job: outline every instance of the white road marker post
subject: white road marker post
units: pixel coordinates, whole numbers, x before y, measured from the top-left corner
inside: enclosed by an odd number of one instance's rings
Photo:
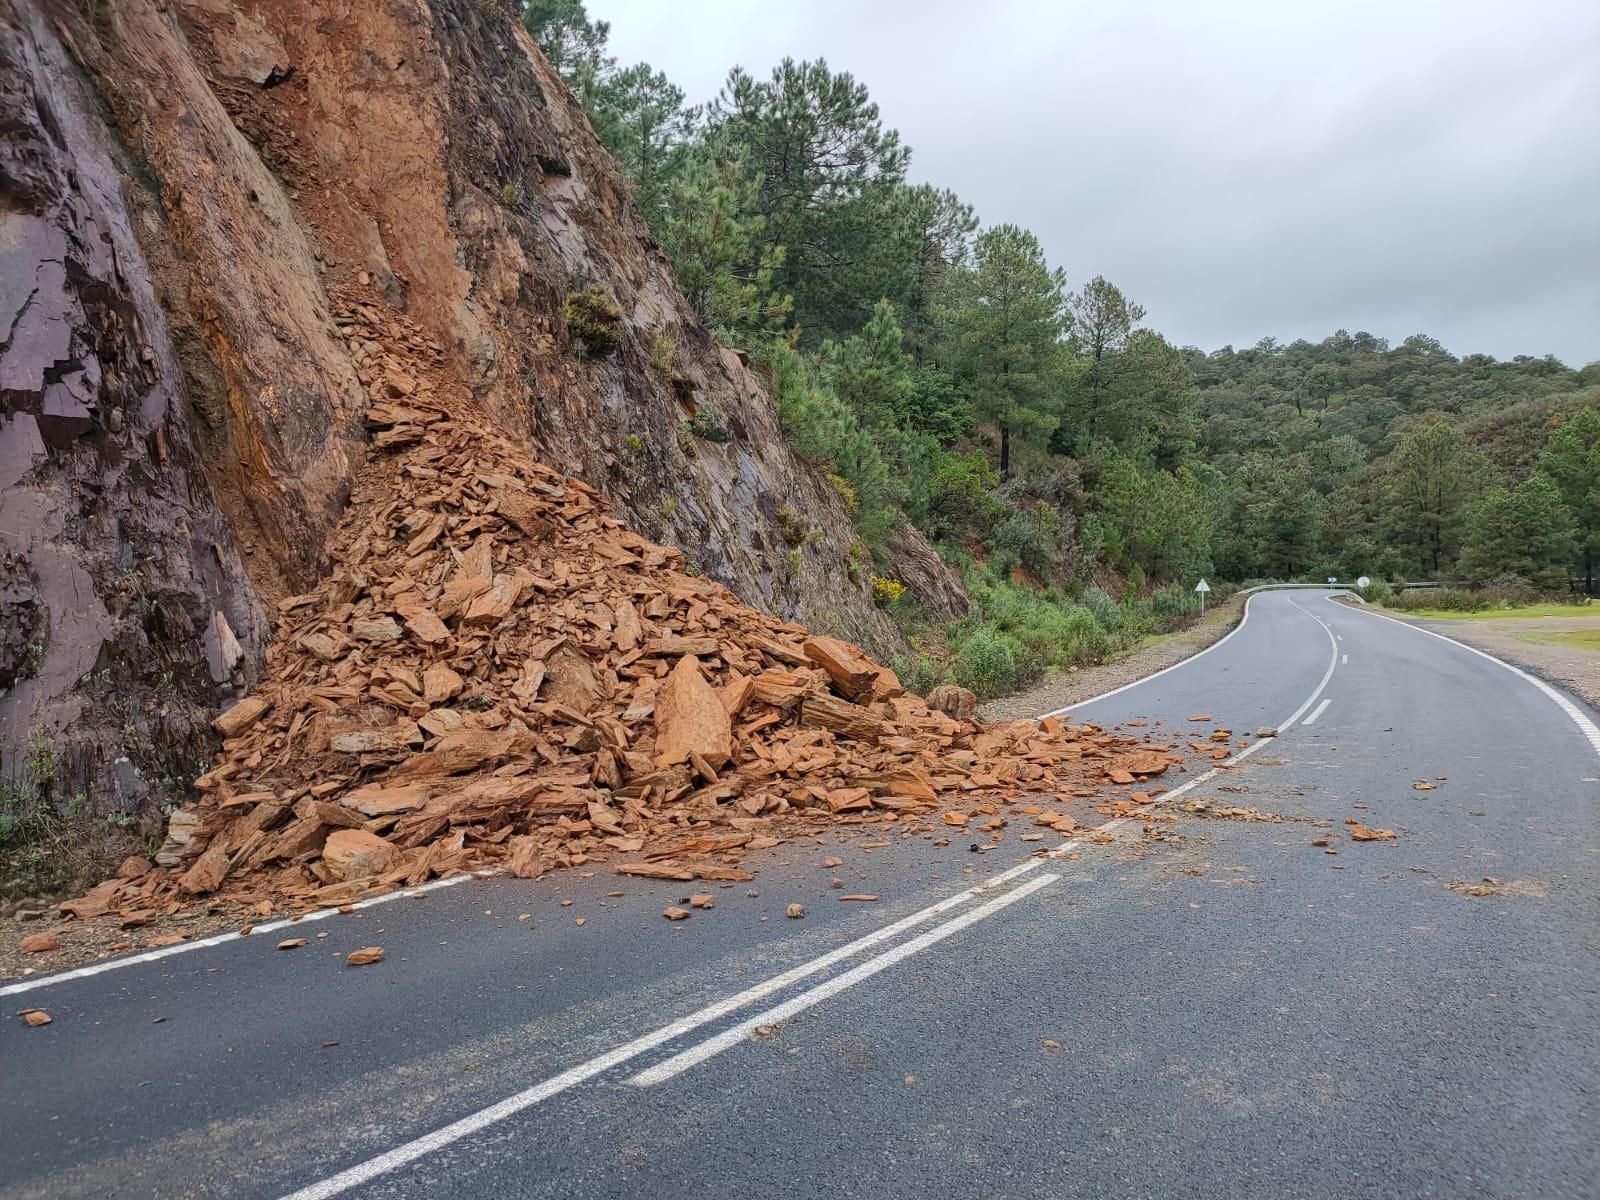
[[[1202,577],[1193,590],[1200,596],[1200,616],[1203,617],[1205,612],[1205,599],[1210,590],[1210,586],[1206,580]]]

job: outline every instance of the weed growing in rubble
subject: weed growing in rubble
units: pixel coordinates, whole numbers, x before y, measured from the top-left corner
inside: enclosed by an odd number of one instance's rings
[[[622,312],[616,303],[600,284],[592,284],[569,295],[565,302],[565,313],[569,335],[581,345],[583,354],[593,357],[602,357],[614,351],[621,343]]]
[[[664,382],[670,381],[675,371],[677,355],[677,342],[668,335],[662,334],[656,336],[651,343],[649,358],[649,368],[659,381]]]
[[[694,437],[717,443],[725,443],[731,440],[732,435],[715,409],[705,406],[700,408],[686,424],[687,429]]]

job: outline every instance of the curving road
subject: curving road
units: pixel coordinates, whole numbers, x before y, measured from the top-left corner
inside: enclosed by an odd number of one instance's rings
[[[1597,1197],[1600,1188],[1600,738],[1592,713],[1537,681],[1430,633],[1303,591],[1257,594],[1237,632],[1187,664],[1071,710],[1073,719],[1179,724],[1202,712],[1242,733],[1279,728],[1220,772],[1190,775],[1183,799],[1262,808],[1282,818],[1260,823],[1186,815],[1154,846],[1129,839],[1028,859],[1015,842],[984,856],[932,843],[787,845],[756,861],[757,883],[722,890],[715,910],[670,927],[658,915],[675,888],[607,877],[476,881],[317,922],[306,950],[278,954],[274,937],[238,939],[78,977],[0,985],[0,1002],[49,1008],[52,1026],[0,1022],[0,1196],[807,1197]],[[381,968],[340,970],[347,950],[378,941],[389,951]],[[1345,818],[1396,830],[1394,842],[1352,843]],[[884,897],[877,905],[838,904],[832,876]],[[782,918],[792,900],[808,903],[806,920]]]

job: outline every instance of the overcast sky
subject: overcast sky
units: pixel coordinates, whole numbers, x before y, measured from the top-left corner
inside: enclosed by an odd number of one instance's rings
[[[1426,331],[1457,353],[1556,354],[1573,366],[1600,358],[1600,0],[1345,0],[1129,0],[1119,3],[917,0],[587,0],[591,16],[612,21],[611,47],[624,64],[646,59],[700,101],[712,97],[735,62],[762,76],[784,55],[824,58],[867,84],[887,123],[912,147],[911,177],[956,190],[988,224],[1012,221],[1033,230],[1073,285],[1103,273],[1149,310],[1148,322],[1179,344],[1247,346],[1266,336],[1318,340],[1340,326],[1391,338]]]

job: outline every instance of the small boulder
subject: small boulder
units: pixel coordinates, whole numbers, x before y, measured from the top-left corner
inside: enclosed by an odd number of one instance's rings
[[[932,690],[926,698],[929,707],[959,721],[968,721],[973,719],[976,711],[977,699],[974,693],[967,689],[952,685],[943,685]]]
[[[381,873],[393,865],[400,852],[395,846],[383,838],[359,828],[336,829],[329,835],[322,851],[323,860],[338,881],[363,878]]]

